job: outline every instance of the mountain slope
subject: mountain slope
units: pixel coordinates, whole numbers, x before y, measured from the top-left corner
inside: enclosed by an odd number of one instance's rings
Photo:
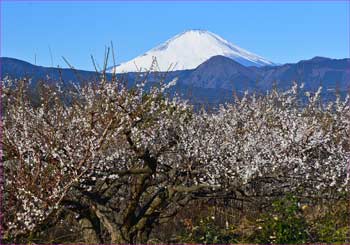
[[[306,90],[315,90],[320,86],[324,87],[324,92],[329,91],[347,91],[350,87],[350,59],[334,59],[322,57],[315,57],[309,60],[303,60],[297,63],[277,66],[251,67],[245,67],[234,61],[223,56],[214,56],[190,72],[190,74],[182,79],[182,83],[195,87],[232,90],[241,91],[258,89],[263,91],[271,89],[275,85],[281,89],[288,89],[295,81],[300,84],[304,82]]]
[[[155,70],[162,71],[166,71],[170,68],[172,70],[180,70],[193,69],[213,56],[220,55],[230,58],[243,65],[248,66],[256,66],[275,65],[272,62],[259,56],[249,52],[225,40],[219,36],[208,31],[198,30],[189,30],[173,37],[164,43],[148,51],[144,54],[111,69],[111,72],[115,71],[116,73],[139,71],[139,69],[150,69],[154,57],[156,58],[158,66]]]
[[[306,90],[315,90],[322,84],[324,93],[331,93],[336,90],[344,94],[350,89],[350,59],[334,59],[318,57],[308,60],[304,60],[294,64],[287,64],[279,66],[251,67],[246,67],[224,56],[214,56],[200,65],[195,69],[169,72],[166,77],[166,82],[178,76],[178,84],[171,91],[180,93],[184,99],[188,99],[194,103],[206,103],[215,104],[231,100],[232,90],[239,92],[247,90],[251,91],[254,90],[265,91],[271,89],[274,84],[281,89],[289,88],[294,81],[300,83],[304,82]],[[65,81],[71,81],[78,82],[90,80],[96,80],[97,72],[85,71],[79,70],[75,72],[70,69],[66,69],[50,68],[38,66],[19,60],[11,58],[0,58],[1,68],[1,77],[9,76],[13,78],[31,77],[34,85],[39,80],[50,81],[54,81],[61,78]],[[125,74],[118,74],[118,76],[123,76],[129,81],[128,86],[131,87],[135,85],[135,80],[141,74],[132,72]],[[151,85],[159,82],[159,76],[165,73],[152,73],[148,78],[149,84]],[[106,74],[110,78],[111,74]]]
[[[260,73],[253,71],[248,67],[246,67],[231,59],[223,56],[214,56],[209,59],[197,67],[183,82],[184,84],[191,85],[195,87],[210,88],[216,88],[232,90],[232,89],[239,90],[253,89],[256,85],[255,82],[260,79]]]
[[[6,57],[0,57],[1,71],[1,78],[8,76],[11,78],[22,78],[24,77],[33,79],[32,80],[34,84],[39,80],[50,81],[54,81],[63,80],[64,82],[75,81],[81,81],[96,80],[96,72],[80,70],[74,70],[67,68],[44,67],[35,65],[18,59]]]
[[[329,91],[336,90],[347,91],[350,87],[350,58],[342,59],[334,59],[322,57],[315,57],[311,59],[299,61],[298,63],[293,64],[289,64],[273,67],[263,67],[255,69],[261,74],[260,86],[265,89],[270,88],[274,82],[279,88],[283,89],[291,86],[292,82],[296,81],[300,83],[305,83],[305,89],[313,90],[319,87],[320,85]]]

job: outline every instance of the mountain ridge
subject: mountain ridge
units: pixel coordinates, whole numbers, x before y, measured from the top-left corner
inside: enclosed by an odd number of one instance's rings
[[[350,58],[341,59],[321,58],[317,57],[307,60],[303,60],[296,63],[290,63],[277,66],[251,67],[246,67],[224,56],[214,56],[194,69],[181,71],[174,71],[167,73],[166,82],[178,77],[178,83],[172,91],[177,92],[184,98],[196,103],[209,101],[211,103],[222,103],[231,99],[232,91],[242,93],[245,91],[265,91],[269,90],[274,86],[283,89],[289,88],[294,81],[305,84],[305,89],[313,91],[317,89],[321,84],[324,88],[324,91],[342,91],[344,94],[350,87]],[[1,78],[8,76],[12,78],[20,78],[25,76],[31,78],[34,84],[41,80],[57,81],[58,80],[80,82],[94,80],[98,79],[99,74],[93,71],[73,70],[66,68],[50,68],[33,65],[28,62],[17,59],[5,57],[0,57],[1,69]],[[141,73],[131,72],[124,74],[117,74],[117,76],[125,76],[129,82],[127,86],[131,87],[135,85],[135,80]],[[165,72],[154,72],[148,78],[150,86],[159,82],[159,75],[165,74]],[[107,74],[108,79],[112,78],[112,74]]]

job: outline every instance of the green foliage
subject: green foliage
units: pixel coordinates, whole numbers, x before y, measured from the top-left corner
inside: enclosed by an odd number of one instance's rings
[[[346,243],[350,237],[348,216],[350,216],[349,203],[345,200],[331,202],[319,202],[312,204],[303,202],[299,199],[291,195],[287,196],[272,202],[271,209],[266,210],[257,217],[251,212],[248,217],[242,218],[232,225],[223,225],[218,222],[217,217],[211,216],[209,212],[198,217],[198,221],[193,221],[194,219],[184,219],[184,225],[186,229],[182,232],[177,241],[183,243],[197,243],[208,244],[215,243],[219,244],[246,243],[269,244],[293,244],[316,243],[328,243],[332,244],[337,243]],[[220,214],[225,216],[225,211]]]
[[[306,243],[308,240],[308,226],[298,201],[296,197],[290,196],[286,196],[288,197],[273,202],[273,207],[272,212],[262,215],[261,219],[258,219],[258,228],[256,234],[254,234],[255,240],[254,242],[261,243],[272,243],[276,244],[295,243]]]
[[[321,242],[330,243],[342,243],[346,240],[347,234],[349,231],[349,227],[345,226],[338,228],[334,225],[334,220],[329,220],[324,223],[318,225],[318,233],[319,239],[317,239]]]
[[[350,213],[348,205],[349,205],[347,201],[334,202],[332,206],[326,208],[326,210],[321,213],[316,219],[312,220],[312,226],[316,237],[318,242],[327,243],[343,243],[348,240],[349,232],[349,221]]]
[[[234,227],[230,227],[222,228],[215,223],[215,216],[209,217],[201,218],[198,224],[193,225],[191,220],[185,220],[186,229],[185,233],[178,238],[182,242],[189,243],[212,244],[228,244],[237,243],[238,241],[236,240],[237,236],[234,232]]]

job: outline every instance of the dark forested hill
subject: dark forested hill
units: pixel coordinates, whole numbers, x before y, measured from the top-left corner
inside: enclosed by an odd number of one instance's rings
[[[316,57],[309,60],[304,60],[294,64],[286,64],[278,66],[250,67],[246,67],[231,59],[223,56],[214,56],[203,63],[193,70],[173,71],[168,73],[165,80],[169,81],[175,77],[178,77],[178,83],[172,92],[177,92],[193,103],[218,103],[228,101],[232,96],[232,90],[240,93],[246,90],[252,91],[255,90],[264,91],[270,89],[274,86],[283,89],[290,87],[293,82],[304,83],[307,90],[316,90],[320,85],[324,88],[323,92],[339,91],[343,93],[349,89],[350,85],[350,59],[333,59],[321,57]],[[24,61],[12,58],[4,57],[0,59],[1,65],[1,74],[2,78],[6,76],[14,78],[26,77],[31,78],[34,84],[39,80],[50,81],[62,80],[65,82],[82,82],[90,80],[96,80],[99,74],[91,71],[75,70],[64,68],[51,68],[34,65]],[[136,81],[144,78],[145,74],[133,73],[121,74],[117,76],[124,76],[128,82],[129,86],[133,86]],[[158,82],[165,72],[158,72],[148,75],[148,81],[152,84]],[[111,77],[111,73],[106,76]]]

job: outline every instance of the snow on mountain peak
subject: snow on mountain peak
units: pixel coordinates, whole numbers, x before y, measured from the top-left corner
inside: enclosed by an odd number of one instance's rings
[[[206,30],[192,29],[181,33],[173,37],[162,44],[152,49],[130,61],[122,63],[109,71],[113,72],[114,71],[118,73],[139,71],[141,68],[142,71],[150,69],[150,68],[155,57],[156,58],[157,64],[156,70],[160,71],[175,70],[180,70],[193,69],[205,61],[214,56],[219,55],[225,56],[232,59],[245,66],[255,66],[274,65],[274,63],[247,51],[229,42],[217,35]]]

